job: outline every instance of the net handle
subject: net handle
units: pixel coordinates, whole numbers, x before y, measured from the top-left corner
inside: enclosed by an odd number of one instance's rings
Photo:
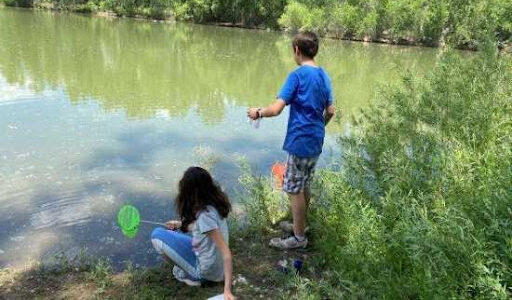
[[[151,221],[144,220],[140,220],[140,223],[144,223],[149,224],[158,225],[166,227],[168,226],[164,223],[155,222]]]

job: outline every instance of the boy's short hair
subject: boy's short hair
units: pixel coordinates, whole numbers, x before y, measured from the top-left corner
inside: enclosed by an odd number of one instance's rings
[[[319,42],[318,38],[316,34],[312,32],[307,31],[296,34],[292,43],[293,48],[297,47],[301,54],[309,58],[314,58],[318,51],[319,46]]]

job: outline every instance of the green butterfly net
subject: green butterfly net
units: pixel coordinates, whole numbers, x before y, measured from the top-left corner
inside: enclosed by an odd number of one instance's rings
[[[135,237],[138,231],[140,222],[140,216],[139,212],[135,206],[129,205],[124,205],[119,211],[117,216],[118,224],[121,229],[123,233],[126,237],[131,238]]]

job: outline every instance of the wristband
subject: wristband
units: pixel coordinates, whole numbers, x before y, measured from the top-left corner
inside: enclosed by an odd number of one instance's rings
[[[263,115],[262,117],[261,112],[262,108],[258,108],[257,112],[258,118],[259,119],[263,118]]]

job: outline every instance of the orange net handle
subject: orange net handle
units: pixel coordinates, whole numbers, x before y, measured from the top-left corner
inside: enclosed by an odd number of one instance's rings
[[[276,185],[278,188],[282,188],[284,179],[284,175],[286,170],[286,165],[285,163],[281,163],[277,162],[272,165],[271,170],[272,175],[276,183]]]

